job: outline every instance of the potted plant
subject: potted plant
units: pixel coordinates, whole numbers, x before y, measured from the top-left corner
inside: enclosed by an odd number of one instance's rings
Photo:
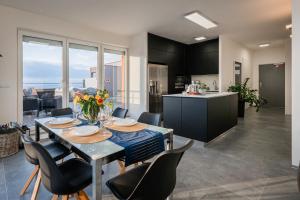
[[[228,88],[228,91],[231,92],[237,92],[238,94],[238,116],[240,117],[244,117],[245,108],[245,104],[246,102],[249,103],[250,106],[256,107],[256,112],[258,112],[261,106],[267,103],[267,101],[263,98],[257,95],[257,90],[251,89],[247,86],[248,82],[250,79],[251,78],[246,78],[244,82],[245,83],[233,85]]]
[[[109,102],[105,101],[109,98],[109,94],[107,90],[97,90],[95,95],[91,95],[86,93],[76,92],[73,101],[74,101],[74,105],[78,104],[80,105],[83,116],[87,119],[89,124],[95,124],[97,121],[99,112],[100,112],[102,108],[103,110],[108,103],[109,105]]]

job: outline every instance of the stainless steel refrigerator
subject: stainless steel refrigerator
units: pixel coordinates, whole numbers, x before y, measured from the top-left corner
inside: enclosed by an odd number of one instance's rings
[[[149,79],[149,111],[153,113],[161,113],[163,112],[163,108],[162,95],[167,94],[168,94],[168,67],[167,65],[149,64],[148,63],[149,76],[148,81]]]

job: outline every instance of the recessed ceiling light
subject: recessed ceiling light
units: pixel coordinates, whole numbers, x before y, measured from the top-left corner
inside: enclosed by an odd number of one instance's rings
[[[185,15],[185,18],[207,29],[213,28],[218,26],[217,25],[217,24],[201,15],[197,12],[195,12]]]
[[[268,43],[264,43],[266,44],[260,44],[259,47],[267,47],[271,45]]]
[[[286,29],[291,29],[292,28],[292,24],[288,24],[287,26],[286,24]]]
[[[206,39],[206,37],[201,36],[199,37],[198,37],[193,38],[198,41],[201,41]]]

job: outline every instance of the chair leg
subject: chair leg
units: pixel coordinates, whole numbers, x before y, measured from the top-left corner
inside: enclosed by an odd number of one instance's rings
[[[59,196],[55,194],[53,195],[51,200],[58,200],[58,198]]]
[[[120,167],[119,171],[121,175],[122,174],[125,173],[126,169],[125,164],[123,161],[118,161]]]
[[[76,200],[89,200],[89,198],[87,194],[82,190],[83,191],[80,191],[77,193],[75,195]]]
[[[31,200],[36,200],[36,199],[39,189],[41,181],[41,171],[39,170],[38,174],[34,188],[31,198]]]
[[[37,165],[36,165],[32,173],[26,182],[23,188],[20,193],[20,196],[24,195],[24,194],[28,188],[31,183],[33,179],[37,174],[39,170],[39,166]]]
[[[76,200],[80,200],[80,198],[77,192],[76,194],[75,192],[74,196]]]
[[[62,200],[69,200],[69,195],[63,195],[62,198]]]

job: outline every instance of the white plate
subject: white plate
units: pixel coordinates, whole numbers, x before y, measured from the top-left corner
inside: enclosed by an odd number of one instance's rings
[[[68,117],[63,117],[59,118],[56,118],[49,121],[49,124],[56,125],[60,125],[70,123],[74,121],[75,119]]]
[[[137,122],[137,121],[133,119],[127,118],[123,119],[117,119],[114,123],[114,125],[119,126],[132,126],[138,123]]]
[[[85,125],[87,126],[83,126],[75,127],[71,130],[71,134],[73,134],[77,136],[89,136],[94,134],[98,132],[99,131],[99,127],[97,126]]]

